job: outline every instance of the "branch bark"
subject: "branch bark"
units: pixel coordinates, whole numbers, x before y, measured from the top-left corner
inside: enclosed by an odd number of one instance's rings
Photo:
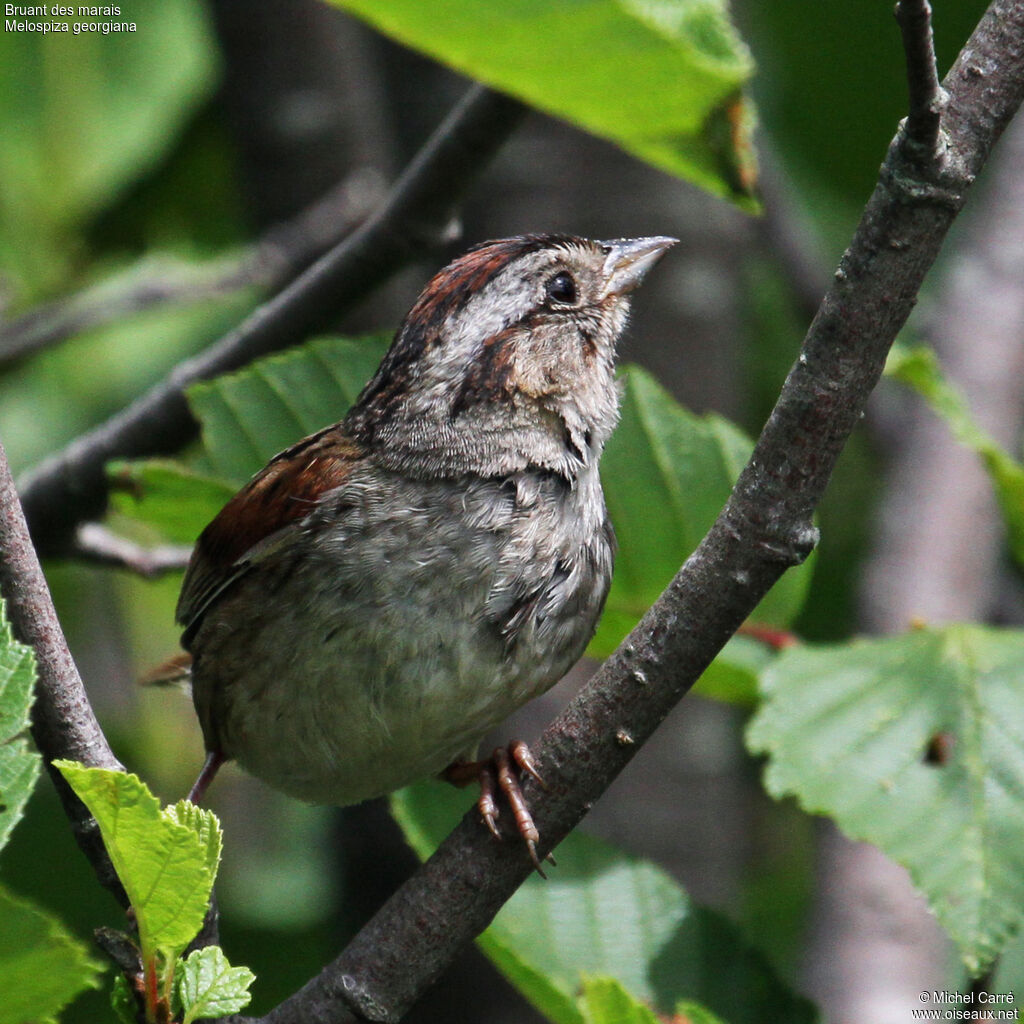
[[[0,444],[0,590],[4,596],[15,636],[34,650],[37,667],[36,696],[32,716],[32,734],[57,789],[79,845],[94,868],[101,883],[127,907],[127,899],[104,849],[96,822],[50,763],[57,758],[67,758],[92,766],[124,771],[107,743],[94,714],[58,620],[44,576],[34,550],[4,450]]]
[[[542,854],[558,843],[577,823],[692,684],[781,574],[808,555],[817,537],[811,518],[842,450],[880,376],[889,347],[911,311],[919,289],[974,178],[1024,95],[1024,5],[1017,0],[994,0],[945,81],[950,100],[941,118],[941,145],[927,158],[901,128],[889,149],[879,181],[811,327],[774,410],[723,512],[694,554],[625,642],[545,733],[536,751],[551,789],[545,794],[526,784],[542,840]],[[418,996],[486,925],[532,869],[519,843],[495,844],[470,812],[420,871],[399,890],[332,965],[261,1020],[263,1024],[298,1022],[398,1021]]]
[[[179,365],[170,376],[115,417],[80,438],[25,476],[21,490],[25,514],[40,556],[67,554],[77,524],[101,517],[109,494],[103,468],[109,459],[174,453],[194,437],[198,429],[188,410],[184,392],[190,384],[239,368],[258,356],[296,344],[331,317],[341,314],[416,256],[448,238],[454,204],[521,120],[526,110],[517,100],[474,85],[431,137],[394,186],[385,205],[346,240],[332,250],[209,350]]]
[[[939,82],[931,21],[932,10],[928,0],[899,0],[895,8],[895,16],[900,27],[906,60],[909,98],[909,111],[905,127],[906,142],[918,148],[925,157],[934,156],[939,140],[940,120],[947,98]]]
[[[73,549],[76,559],[98,565],[123,569],[149,579],[155,579],[169,572],[182,571],[187,567],[192,551],[191,546],[166,545],[146,547],[119,535],[100,523],[84,523],[77,529]]]

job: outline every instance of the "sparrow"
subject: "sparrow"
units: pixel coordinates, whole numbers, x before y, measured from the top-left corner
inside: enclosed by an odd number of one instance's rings
[[[523,772],[543,782],[525,743],[513,743],[482,762],[474,759],[480,738],[518,707],[553,686],[580,657],[594,633],[611,581],[615,543],[599,476],[599,456],[617,421],[616,344],[626,324],[631,292],[676,239],[659,237],[594,241],[566,235],[536,234],[485,242],[460,256],[433,277],[406,316],[379,368],[343,419],[279,453],[231,499],[197,539],[176,610],[208,758],[190,796],[197,803],[222,762],[232,760],[271,786],[304,801],[345,806],[393,791],[420,778],[439,775],[459,784],[480,779],[479,813],[497,837],[498,798],[504,795],[535,867],[538,835],[519,784]]]

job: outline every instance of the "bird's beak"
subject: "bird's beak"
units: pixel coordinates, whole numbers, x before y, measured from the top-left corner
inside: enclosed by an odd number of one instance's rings
[[[606,282],[600,298],[628,293],[638,286],[648,271],[668,249],[677,243],[678,239],[661,236],[644,238],[611,240],[599,243],[608,251],[604,267]]]

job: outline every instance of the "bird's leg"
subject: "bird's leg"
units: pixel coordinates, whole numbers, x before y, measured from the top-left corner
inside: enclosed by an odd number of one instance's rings
[[[485,824],[496,838],[501,838],[496,822],[500,814],[496,799],[499,793],[503,795],[511,810],[519,834],[526,845],[531,860],[539,874],[545,878],[536,850],[540,837],[521,787],[519,777],[524,772],[533,778],[542,788],[547,789],[527,745],[520,740],[496,749],[489,760],[453,762],[442,774],[442,778],[458,786],[468,785],[474,780],[479,783],[480,791],[477,806]],[[554,859],[549,853],[547,858],[554,865]]]
[[[208,752],[202,768],[186,799],[198,806],[203,798],[207,789],[226,759],[223,753],[218,750]]]

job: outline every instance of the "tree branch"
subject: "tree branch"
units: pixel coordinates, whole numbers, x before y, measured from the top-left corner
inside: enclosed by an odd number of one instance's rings
[[[526,109],[516,100],[474,85],[423,147],[395,185],[380,211],[209,350],[179,365],[171,375],[119,414],[80,438],[25,476],[21,499],[40,555],[67,554],[77,524],[101,517],[109,493],[103,469],[109,459],[174,453],[195,436],[198,427],[188,412],[184,391],[190,384],[234,370],[257,357],[296,344],[315,329],[354,304],[417,255],[447,238],[453,205],[517,125]]]
[[[172,304],[188,304],[225,297],[247,287],[259,288],[264,294],[273,294],[353,230],[382,200],[383,188],[374,173],[364,169],[353,174],[294,219],[274,227],[240,255],[199,266],[165,258],[143,260],[131,274],[99,283],[78,293],[43,304],[6,323],[0,323],[0,368],[79,334],[145,310]]]
[[[901,30],[906,62],[909,97],[909,111],[905,126],[906,142],[928,159],[935,154],[938,146],[941,115],[947,100],[946,94],[939,83],[931,19],[932,10],[928,0],[899,0],[895,8],[895,16]]]
[[[90,766],[124,770],[112,752],[95,717],[80,676],[68,648],[31,540],[2,445],[0,445],[0,590],[7,602],[8,613],[16,638],[34,649],[37,667],[36,697],[32,715],[32,734],[60,796],[77,842],[96,872],[100,882],[126,906],[126,898],[104,848],[96,822],[51,763],[56,758],[68,758]]]
[[[101,523],[82,523],[76,531],[72,551],[76,559],[98,565],[124,569],[145,578],[154,579],[169,572],[182,571],[187,567],[192,552],[192,547],[168,544],[151,547],[145,547],[115,533]]]
[[[919,288],[975,176],[1024,95],[1024,5],[1017,0],[994,0],[946,80],[951,100],[941,119],[948,145],[926,162],[905,153],[903,128],[891,145],[879,181],[811,327],[774,410],[721,516],[658,601],[565,712],[546,730],[537,751],[550,792],[526,785],[542,841],[542,854],[559,842],[577,823],[692,684],[786,568],[801,561],[815,544],[812,513],[881,373],[889,346],[911,311]],[[262,1024],[297,1022],[398,1021],[419,995],[486,925],[532,870],[520,843],[495,843],[471,811],[421,870],[400,889],[333,963],[263,1019]]]

